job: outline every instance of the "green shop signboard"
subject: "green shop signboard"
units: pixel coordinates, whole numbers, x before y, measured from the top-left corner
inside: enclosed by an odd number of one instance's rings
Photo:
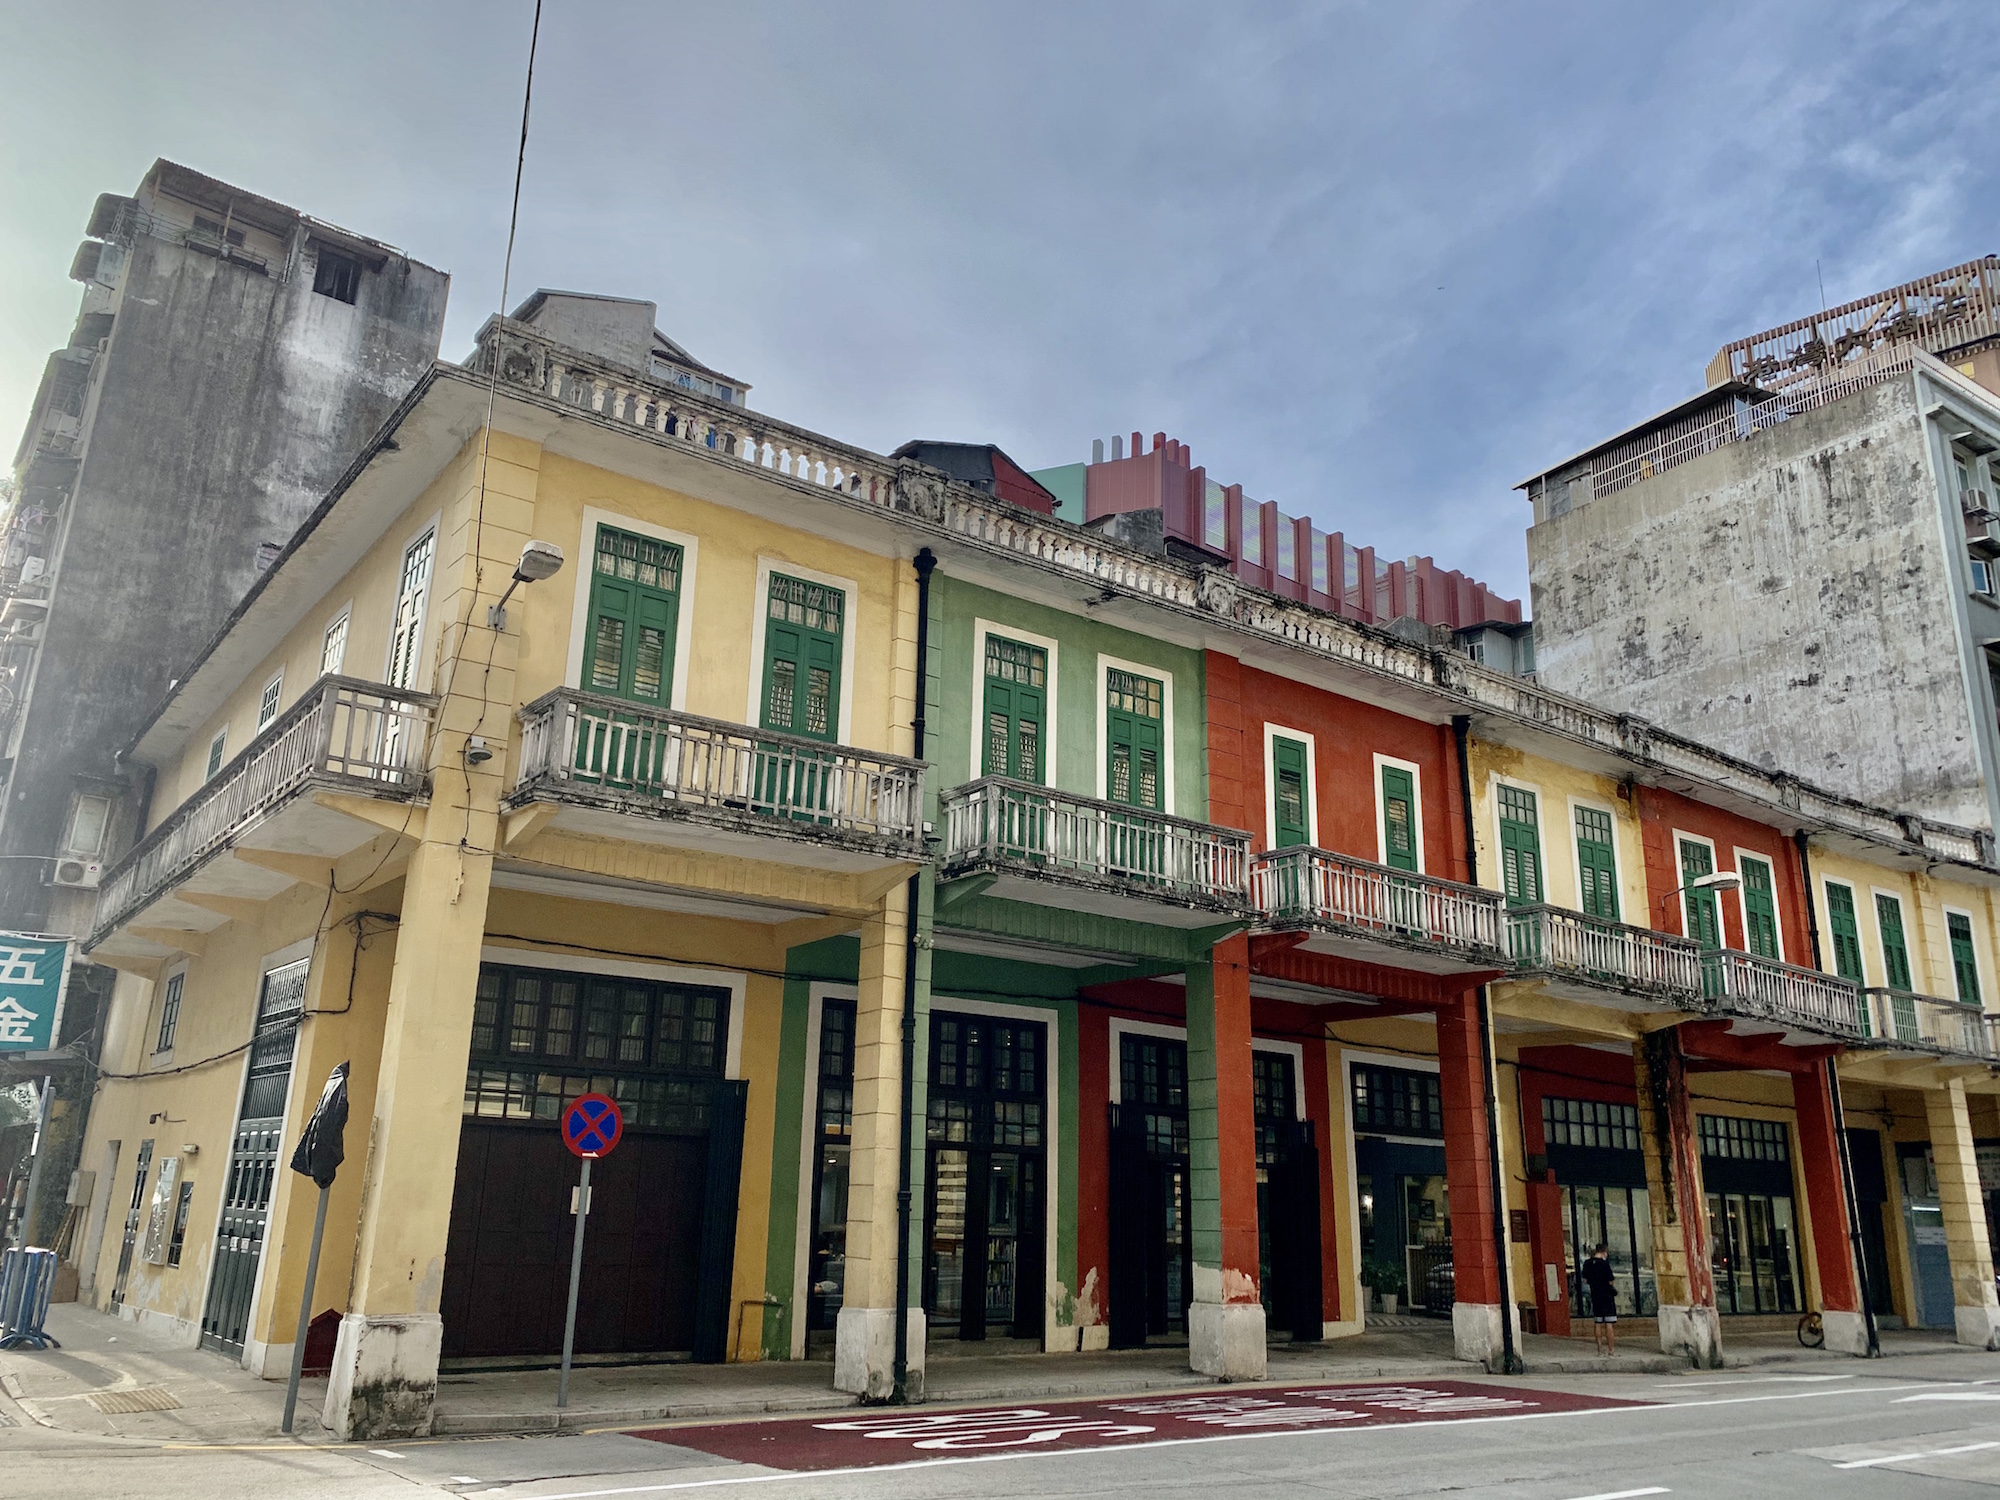
[[[33,937],[0,932],[0,1052],[48,1050],[54,1046],[69,960],[69,939]]]

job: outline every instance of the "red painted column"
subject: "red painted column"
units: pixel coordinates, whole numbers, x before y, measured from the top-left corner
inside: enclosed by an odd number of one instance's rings
[[[1468,992],[1439,1005],[1436,1018],[1442,1112],[1451,1221],[1456,1304],[1495,1307],[1501,1299],[1492,1214],[1492,1155],[1485,1103],[1484,1066],[1476,992]]]
[[[1792,1074],[1797,1133],[1811,1225],[1827,1348],[1866,1355],[1866,1327],[1861,1312],[1859,1277],[1855,1267],[1844,1178],[1826,1065],[1818,1064]]]
[[[1190,965],[1187,974],[1187,1029],[1191,1228],[1194,1300],[1189,1312],[1190,1365],[1199,1373],[1226,1379],[1262,1379],[1266,1371],[1264,1314],[1257,1280],[1259,1265],[1248,938],[1241,934],[1214,945],[1209,962]]]
[[[1111,1065],[1109,1015],[1102,1007],[1079,1003],[1076,1007],[1078,1034],[1078,1077],[1073,1083],[1078,1098],[1078,1126],[1075,1158],[1077,1206],[1075,1317],[1080,1348],[1086,1353],[1108,1347],[1110,1299],[1110,1165],[1109,1090]]]
[[[1720,1366],[1720,1327],[1715,1298],[1706,1199],[1700,1172],[1698,1143],[1686,1085],[1686,1062],[1677,1028],[1649,1033],[1634,1053],[1635,1081],[1652,1216],[1660,1343],[1664,1352],[1688,1358],[1698,1368]]]

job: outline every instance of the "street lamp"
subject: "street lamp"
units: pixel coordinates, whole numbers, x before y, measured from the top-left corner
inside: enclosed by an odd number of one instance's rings
[[[1722,891],[1739,889],[1742,884],[1742,875],[1733,871],[1719,871],[1696,877],[1661,898],[1660,913],[1663,921],[1667,903],[1688,890]]]
[[[503,632],[507,626],[506,604],[512,593],[521,583],[541,581],[553,575],[561,569],[565,560],[563,550],[557,544],[533,539],[523,546],[519,561],[506,590],[495,604],[489,607],[488,620],[490,629]]]

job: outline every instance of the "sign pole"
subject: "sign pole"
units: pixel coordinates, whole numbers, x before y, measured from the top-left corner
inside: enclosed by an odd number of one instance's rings
[[[288,1435],[292,1432],[311,1313],[311,1305],[320,1255],[330,1192],[330,1184],[320,1188],[312,1239],[302,1295],[281,1430]]]
[[[582,1156],[574,1239],[557,1404],[559,1409],[566,1407],[574,1344],[575,1327],[585,1235],[588,1213],[592,1156]]]

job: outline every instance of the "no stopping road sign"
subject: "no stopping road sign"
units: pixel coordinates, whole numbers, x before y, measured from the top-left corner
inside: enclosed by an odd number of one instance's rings
[[[622,1114],[615,1100],[601,1093],[588,1093],[579,1097],[567,1107],[562,1117],[561,1128],[565,1144],[572,1153],[581,1158],[594,1159],[610,1154],[622,1137]]]

